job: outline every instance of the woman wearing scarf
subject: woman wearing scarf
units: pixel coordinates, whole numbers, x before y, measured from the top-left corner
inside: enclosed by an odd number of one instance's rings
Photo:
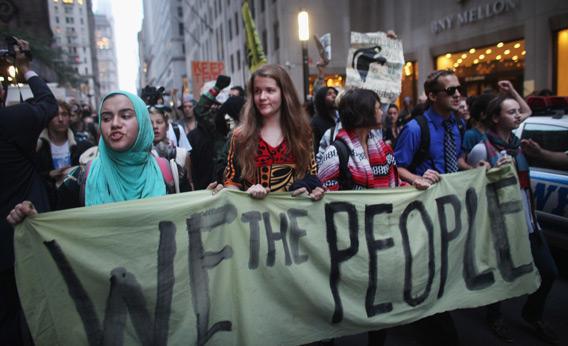
[[[166,195],[166,186],[167,174],[160,166],[157,158],[151,155],[154,134],[149,114],[145,104],[138,96],[124,91],[114,91],[105,96],[99,110],[99,124],[101,132],[98,149],[98,156],[86,167],[86,171],[80,173],[76,176],[81,190],[74,190],[74,194],[80,196],[64,196],[76,202],[77,206],[87,206]],[[8,221],[13,224],[21,222],[25,217],[37,213],[30,201],[24,201],[16,206],[8,217]]]
[[[521,148],[521,140],[511,132],[518,127],[522,121],[521,107],[518,101],[508,95],[500,95],[491,100],[488,105],[486,115],[487,139],[474,146],[468,157],[468,163],[474,167],[481,159],[489,162],[492,167],[498,166],[508,163],[513,163],[518,174],[526,220],[529,232],[529,237],[534,263],[538,269],[542,280],[539,289],[529,296],[522,311],[522,318],[533,327],[538,337],[549,343],[557,343],[558,339],[554,332],[543,320],[543,315],[546,299],[551,289],[558,272],[553,257],[536,220],[535,209],[531,188],[528,162]],[[513,341],[504,325],[499,303],[488,306],[487,320],[490,326],[497,336],[509,342]]]
[[[342,127],[338,132],[334,143],[326,148],[317,176],[329,191],[393,188],[407,184],[399,179],[397,168],[392,148],[383,141],[380,135],[374,130],[382,127],[382,117],[383,113],[379,97],[374,91],[362,89],[347,90],[339,102],[339,111]],[[368,340],[368,345],[384,345],[387,330],[369,331]],[[429,185],[419,180],[415,186],[420,189],[427,189]],[[439,175],[435,178],[439,180]]]

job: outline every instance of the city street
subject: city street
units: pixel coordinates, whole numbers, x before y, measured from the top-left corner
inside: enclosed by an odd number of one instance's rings
[[[555,283],[547,303],[545,318],[550,324],[559,336],[560,341],[559,345],[568,345],[568,264],[567,266],[568,254],[561,254],[560,251],[554,250],[555,258],[560,270],[560,276]],[[459,310],[452,313],[458,329],[462,346],[477,346],[508,345],[501,341],[494,336],[485,323],[485,308]],[[503,312],[514,339],[512,345],[529,346],[546,344],[535,337],[528,325],[524,323],[520,316],[520,311],[526,297],[521,297],[506,301],[503,305]],[[385,345],[389,346],[402,345],[420,345],[413,338],[409,327],[402,326],[389,331]],[[341,338],[335,341],[335,345],[367,345],[367,338],[365,333]]]

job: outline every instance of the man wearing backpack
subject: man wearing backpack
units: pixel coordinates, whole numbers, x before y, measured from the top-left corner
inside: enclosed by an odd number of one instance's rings
[[[461,170],[466,170],[471,168],[462,157],[461,146],[463,126],[454,114],[458,107],[461,95],[459,81],[452,70],[437,70],[430,74],[424,84],[425,92],[428,98],[427,102],[428,106],[423,115],[418,116],[405,125],[395,146],[395,155],[401,179],[413,184],[422,183],[434,183],[440,180],[440,174],[451,173]]]
[[[454,114],[458,107],[461,95],[459,81],[452,70],[439,70],[431,73],[425,81],[424,86],[428,106],[423,115],[418,116],[406,124],[396,141],[395,154],[399,174],[401,179],[416,186],[433,185],[441,179],[441,174],[450,173],[470,168],[461,156],[461,146],[462,136],[457,119]],[[427,345],[459,345],[458,335],[449,312],[445,312],[424,319],[415,323],[423,343]]]

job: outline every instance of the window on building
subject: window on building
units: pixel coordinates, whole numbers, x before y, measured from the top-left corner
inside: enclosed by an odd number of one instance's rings
[[[55,18],[55,22],[58,23],[59,23],[59,17],[56,16]]]
[[[268,55],[267,37],[267,32],[265,28],[262,32],[262,44],[266,55]]]
[[[279,48],[279,22],[277,21],[273,24],[273,28],[274,46],[274,50],[278,50]]]
[[[239,25],[238,14],[236,11],[234,15],[235,27],[235,36],[238,36],[239,34]]]
[[[232,39],[233,34],[232,33],[232,23],[231,19],[229,19],[228,24],[229,37],[229,41],[233,40]]]
[[[82,17],[80,20],[80,24],[83,25],[84,24],[84,20]]]
[[[184,54],[185,56],[186,51],[184,42],[183,44],[182,42],[182,54]]]
[[[177,13],[179,17],[183,17],[183,8],[180,6],[178,6],[177,9]]]
[[[240,50],[237,50],[237,69],[240,70],[241,68],[241,55]]]
[[[178,27],[179,35],[183,36],[184,32],[184,24],[182,23],[178,23]]]
[[[85,67],[84,70],[86,75],[90,74],[89,73],[88,67]]]
[[[218,7],[219,13],[222,12],[222,1],[220,0],[218,0]]]
[[[231,69],[231,73],[234,73],[234,56],[232,53],[230,56],[230,63]]]
[[[260,0],[261,9],[261,13],[263,13],[265,10],[265,0]]]

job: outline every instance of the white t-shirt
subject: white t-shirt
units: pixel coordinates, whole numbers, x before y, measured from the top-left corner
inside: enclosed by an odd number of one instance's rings
[[[167,132],[167,136],[170,141],[177,147],[179,147],[187,150],[187,152],[191,152],[192,148],[188,140],[184,130],[179,124],[175,124],[169,123],[169,126]],[[177,126],[179,130],[180,134],[180,139],[179,143],[178,143],[175,132],[174,131],[173,126]]]
[[[63,167],[67,167],[71,166],[71,157],[69,145],[68,141],[60,146],[50,143],[51,152],[54,169],[58,169]]]

